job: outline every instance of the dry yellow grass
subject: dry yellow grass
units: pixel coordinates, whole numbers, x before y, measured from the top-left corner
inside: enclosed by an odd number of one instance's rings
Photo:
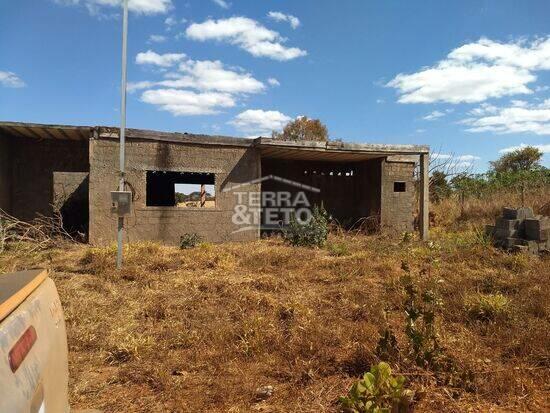
[[[451,232],[435,229],[433,244],[394,241],[381,236],[332,235],[327,249],[292,248],[275,239],[241,244],[203,245],[187,251],[151,243],[132,244],[125,252],[125,268],[120,272],[114,268],[115,248],[67,244],[54,249],[28,254],[23,245],[0,255],[0,271],[4,272],[37,266],[48,267],[58,287],[66,314],[70,355],[70,397],[73,408],[99,408],[109,412],[337,412],[336,397],[345,394],[355,378],[378,360],[375,351],[381,329],[388,323],[396,333],[401,354],[389,362],[395,371],[407,374],[408,385],[417,391],[416,410],[421,412],[510,411],[541,411],[548,409],[550,353],[549,258],[507,254],[487,246],[475,231]],[[407,261],[418,284],[435,279],[444,304],[437,323],[445,354],[454,361],[451,370],[439,373],[417,367],[407,358],[402,292],[399,282],[402,261]],[[489,319],[472,316],[473,297],[505,296],[506,310]],[[274,385],[274,395],[263,402],[255,402],[255,389],[264,385]]]
[[[524,205],[532,207],[535,213],[550,216],[550,185],[546,185],[535,190],[525,191],[523,198],[520,190],[504,190],[477,198],[475,197],[467,197],[461,201],[459,194],[455,194],[451,197],[443,200],[432,207],[436,224],[445,227],[455,229],[470,227],[477,225],[493,223],[496,217],[501,215],[503,207],[520,207]]]

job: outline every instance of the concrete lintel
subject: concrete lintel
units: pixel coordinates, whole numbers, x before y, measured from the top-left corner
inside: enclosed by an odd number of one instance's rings
[[[358,143],[330,142],[304,141],[283,141],[270,138],[261,137],[254,140],[256,145],[262,147],[276,147],[300,150],[321,150],[343,152],[372,153],[383,155],[404,155],[429,153],[429,146],[421,145],[374,144]]]
[[[133,140],[142,140],[192,144],[211,145],[228,146],[249,147],[253,146],[253,140],[245,138],[238,138],[222,136],[182,133],[162,132],[150,130],[131,129],[127,129],[126,134],[127,138]],[[98,127],[98,137],[104,139],[119,139],[119,128],[103,127]]]

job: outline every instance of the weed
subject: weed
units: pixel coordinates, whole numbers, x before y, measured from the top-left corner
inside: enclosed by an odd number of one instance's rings
[[[401,242],[404,243],[410,243],[414,238],[414,233],[410,232],[403,232],[401,236]]]
[[[343,396],[338,399],[344,412],[349,413],[407,413],[414,393],[404,388],[405,378],[401,376],[395,377],[392,375],[390,366],[387,363],[381,362],[377,365],[372,367],[358,382],[354,383],[346,397]]]
[[[295,216],[292,217],[288,225],[283,232],[283,238],[290,244],[294,246],[321,247],[325,244],[328,236],[328,215],[324,208],[315,206],[310,220],[306,223],[302,223],[297,220]]]
[[[505,317],[509,311],[510,301],[507,297],[500,293],[490,294],[476,293],[467,296],[464,301],[465,307],[471,319],[483,321],[489,321],[494,320],[500,317]]]
[[[345,256],[349,255],[350,253],[348,245],[344,243],[337,243],[329,242],[327,246],[327,250],[328,250],[330,255],[338,257]]]
[[[387,327],[381,332],[381,336],[378,342],[375,352],[378,357],[383,360],[394,360],[398,357],[399,349],[396,337],[394,333],[391,328]]]
[[[441,353],[441,349],[436,328],[436,314],[439,310],[442,304],[441,300],[433,289],[420,290],[413,279],[407,264],[402,267],[406,273],[402,278],[402,283],[405,294],[405,314],[406,318],[405,333],[409,340],[411,356],[419,366],[427,367],[436,363]]]
[[[180,238],[180,248],[182,249],[186,249],[193,248],[200,244],[202,241],[202,237],[195,233],[184,233]]]

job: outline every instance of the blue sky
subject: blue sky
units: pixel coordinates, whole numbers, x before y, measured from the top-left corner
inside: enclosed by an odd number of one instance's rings
[[[273,0],[130,0],[128,127],[237,136],[258,136],[279,128],[289,120],[302,115],[320,119],[327,125],[331,137],[356,142],[405,143],[428,144],[443,157],[453,155],[456,162],[482,170],[504,150],[524,144],[537,145],[546,152],[544,163],[550,167],[550,3],[546,0],[375,1]],[[83,125],[119,125],[121,26],[119,0],[2,0],[0,10],[0,120]]]

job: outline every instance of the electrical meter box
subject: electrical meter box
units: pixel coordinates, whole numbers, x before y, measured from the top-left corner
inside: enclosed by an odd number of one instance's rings
[[[120,217],[122,217],[130,214],[131,209],[132,197],[132,192],[128,191],[111,191],[112,207],[112,212],[117,214]]]

